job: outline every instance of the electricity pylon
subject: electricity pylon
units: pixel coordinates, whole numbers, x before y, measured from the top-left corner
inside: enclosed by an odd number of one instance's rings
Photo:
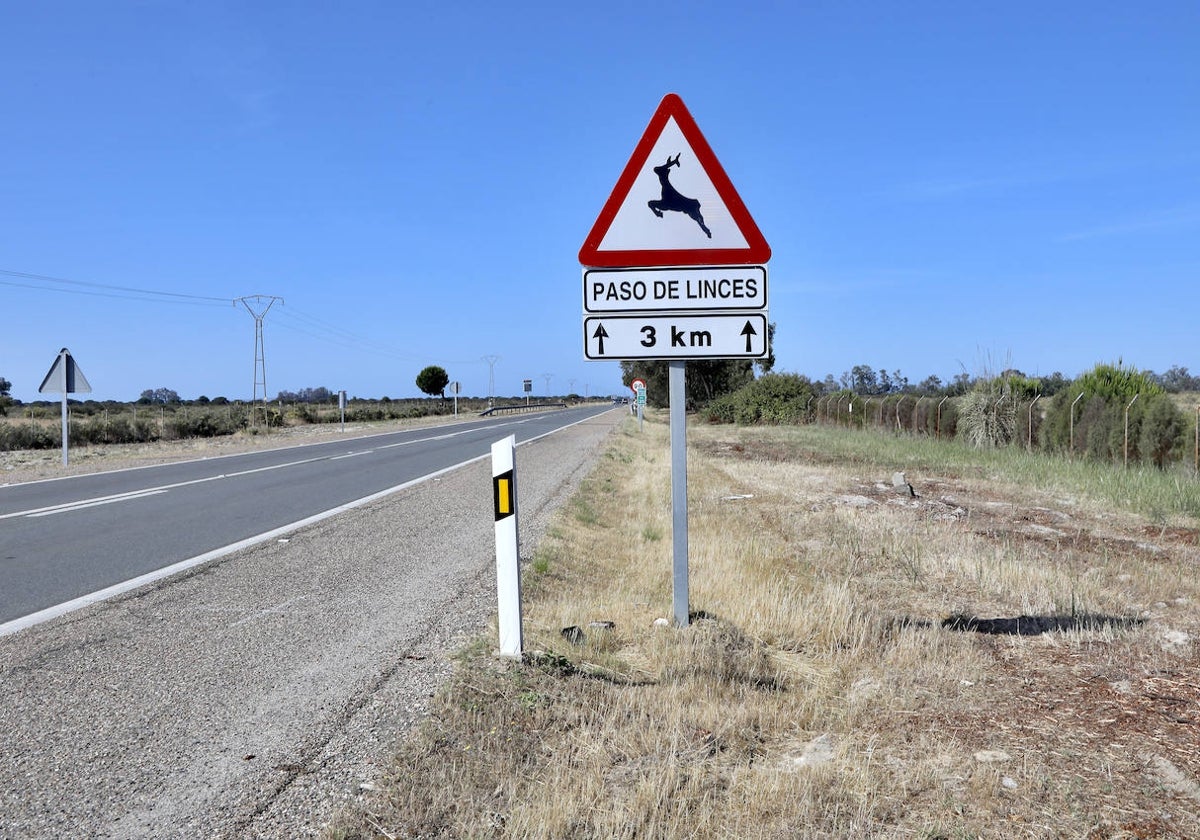
[[[501,357],[497,355],[485,355],[481,359],[489,364],[489,407],[492,407],[494,396],[494,372],[495,364],[499,361]]]
[[[266,295],[252,295],[236,299],[235,303],[240,301],[255,320],[255,343],[254,384],[252,400],[252,404],[258,401],[259,388],[261,384],[262,392],[262,401],[265,407],[267,400],[265,365],[265,350],[263,336],[263,320],[269,310],[276,301],[283,303],[282,297]]]

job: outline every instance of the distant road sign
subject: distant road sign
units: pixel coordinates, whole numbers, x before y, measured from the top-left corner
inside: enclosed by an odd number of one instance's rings
[[[640,378],[635,378],[630,384],[631,389],[635,395],[640,391],[646,389],[646,381]]]
[[[67,348],[62,348],[59,353],[39,388],[39,393],[90,393],[92,389],[82,371]]]
[[[591,360],[655,359],[703,359],[762,358],[767,356],[767,313],[710,313],[703,315],[625,315],[591,316],[584,319],[585,358]]]
[[[605,312],[662,311],[765,310],[767,306],[767,269],[763,266],[707,266],[615,269],[588,269],[583,272],[584,309],[586,313]]]

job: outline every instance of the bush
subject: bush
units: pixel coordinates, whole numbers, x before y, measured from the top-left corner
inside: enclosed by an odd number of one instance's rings
[[[1057,394],[1049,406],[1042,434],[1043,445],[1051,451],[1083,453],[1088,457],[1118,463],[1123,463],[1126,456],[1125,414],[1128,408],[1128,457],[1130,461],[1145,460],[1162,469],[1182,452],[1188,424],[1182,412],[1166,395],[1164,390],[1151,374],[1119,365],[1100,364],[1076,380],[1071,387]],[[1074,431],[1074,444],[1072,448],[1072,424]]]
[[[977,448],[992,448],[1007,445],[1014,440],[1016,429],[1016,415],[1017,405],[1005,380],[997,378],[989,380],[978,380],[973,390],[959,400],[957,411],[956,433],[968,444]]]
[[[740,425],[764,424],[777,425],[807,422],[807,410],[815,394],[812,383],[805,377],[795,374],[766,374],[734,392],[719,398],[710,403],[706,411],[711,423],[736,423]]]

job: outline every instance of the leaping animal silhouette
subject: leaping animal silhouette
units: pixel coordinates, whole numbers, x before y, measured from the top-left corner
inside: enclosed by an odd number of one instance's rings
[[[701,228],[708,238],[713,238],[710,230],[705,224],[700,211],[700,200],[693,198],[689,198],[679,193],[669,181],[669,176],[671,167],[680,165],[678,152],[673,158],[669,157],[663,165],[653,167],[654,173],[658,176],[661,186],[661,199],[648,201],[648,205],[652,212],[659,218],[663,218],[663,211],[675,211],[684,213],[695,221]]]

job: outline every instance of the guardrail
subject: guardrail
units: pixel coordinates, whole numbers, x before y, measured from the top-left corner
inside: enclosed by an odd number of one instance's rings
[[[515,404],[492,407],[481,412],[479,416],[489,416],[500,412],[525,413],[544,409],[555,408],[567,408],[566,402],[546,403],[538,402],[540,403],[522,404]]]

